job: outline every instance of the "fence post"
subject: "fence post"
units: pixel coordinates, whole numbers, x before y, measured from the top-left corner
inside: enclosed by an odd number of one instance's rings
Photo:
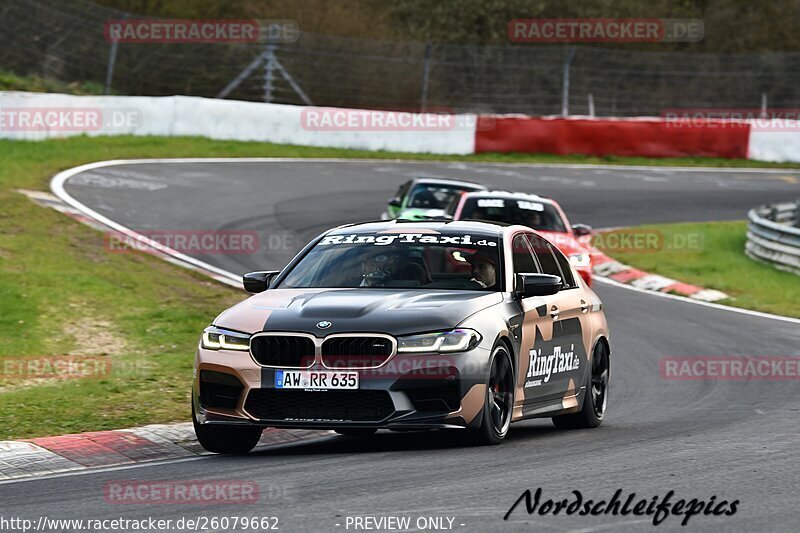
[[[116,60],[119,42],[117,40],[113,40],[111,44],[104,85],[103,94],[106,95],[110,94],[113,76]],[[121,20],[126,20],[127,15],[124,15]]]
[[[264,69],[264,81],[263,85],[264,95],[264,101],[268,103],[273,101],[274,79],[274,75],[276,68],[276,60],[275,53],[277,46],[274,44],[266,44],[266,55]]]
[[[565,117],[569,115],[569,96],[570,74],[570,66],[576,52],[576,47],[569,47],[563,69],[562,101],[562,108],[561,115]]]
[[[800,228],[800,198],[796,199],[795,207],[794,226],[798,228]]]
[[[111,45],[110,52],[105,79],[103,94],[106,95],[110,94],[111,87],[116,60],[118,45],[118,41],[115,40]]]
[[[421,111],[425,111],[427,106],[430,64],[431,51],[432,47],[431,42],[427,42],[424,49],[423,70],[420,107]]]
[[[595,116],[595,111],[593,93],[588,93],[588,112],[590,117],[594,118]]]
[[[767,111],[768,107],[767,94],[766,92],[762,92],[761,99],[761,118],[767,118]]]

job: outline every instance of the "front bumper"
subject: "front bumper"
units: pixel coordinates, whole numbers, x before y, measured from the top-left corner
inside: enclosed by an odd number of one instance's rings
[[[193,399],[197,422],[205,424],[252,425],[263,427],[325,429],[350,428],[382,428],[400,430],[443,428],[468,428],[478,424],[485,399],[490,350],[478,347],[470,351],[452,354],[396,354],[380,367],[372,369],[359,369],[359,390],[327,390],[279,389],[275,387],[275,372],[282,369],[263,366],[255,361],[249,353],[223,350],[207,350],[199,347],[195,355],[193,390]],[[307,370],[330,370],[316,366]]]

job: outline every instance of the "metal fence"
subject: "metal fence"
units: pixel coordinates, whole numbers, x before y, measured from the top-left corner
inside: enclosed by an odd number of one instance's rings
[[[778,268],[800,275],[800,201],[792,203],[784,203],[757,207],[751,210],[748,214],[749,223],[745,251],[751,258],[769,263]]]
[[[381,41],[303,33],[296,42],[274,45],[272,59],[246,71],[266,50],[267,43],[228,44],[119,44],[115,49],[103,36],[104,22],[129,15],[82,0],[3,0],[0,4],[0,68],[19,74],[34,74],[65,82],[110,81],[110,90],[116,94],[147,95],[179,94],[285,103],[404,110],[431,109],[545,115],[572,114],[606,116],[653,116],[675,108],[759,108],[766,103],[770,108],[800,108],[800,53],[708,54],[640,51],[586,46],[515,44],[504,46],[483,46]],[[233,79],[241,81],[229,91]]]

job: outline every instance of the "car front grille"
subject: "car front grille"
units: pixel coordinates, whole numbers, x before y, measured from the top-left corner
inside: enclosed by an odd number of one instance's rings
[[[333,421],[378,422],[390,416],[395,410],[388,391],[376,390],[338,391],[320,391],[310,392],[299,390],[254,389],[248,394],[244,409],[251,415],[261,420]]]
[[[257,362],[263,365],[290,368],[308,368],[314,363],[315,353],[315,344],[311,337],[283,335],[258,335],[251,338],[250,350],[253,357]]]
[[[329,368],[371,368],[380,366],[392,356],[394,349],[393,341],[387,337],[375,336],[344,336],[327,339],[322,345],[321,354],[323,365]]]

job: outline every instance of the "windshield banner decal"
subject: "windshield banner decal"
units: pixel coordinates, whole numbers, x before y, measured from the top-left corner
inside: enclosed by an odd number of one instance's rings
[[[376,246],[387,246],[395,243],[402,244],[423,244],[465,246],[482,246],[497,247],[497,241],[485,238],[477,239],[470,235],[427,235],[420,233],[402,233],[397,235],[374,235],[366,234],[332,235],[325,236],[318,244],[319,246],[349,244],[372,244]]]

